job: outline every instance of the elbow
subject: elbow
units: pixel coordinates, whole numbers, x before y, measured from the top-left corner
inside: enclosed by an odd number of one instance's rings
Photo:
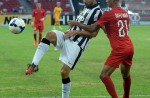
[[[93,33],[92,36],[92,37],[96,37],[97,35],[97,33]]]
[[[92,37],[96,37],[98,35],[94,34],[93,33]]]
[[[98,35],[96,34],[94,35],[92,36],[95,37]]]

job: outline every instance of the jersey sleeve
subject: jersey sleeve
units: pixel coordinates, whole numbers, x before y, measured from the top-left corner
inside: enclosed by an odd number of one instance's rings
[[[104,14],[95,22],[99,25],[101,26],[99,27],[102,27],[108,23],[110,18],[110,16],[108,12],[104,12]]]

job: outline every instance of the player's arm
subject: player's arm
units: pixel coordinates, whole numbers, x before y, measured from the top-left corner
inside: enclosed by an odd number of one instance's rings
[[[76,35],[80,35],[85,37],[89,37],[92,38],[92,37],[96,37],[99,31],[100,30],[94,31],[96,32],[91,33],[87,31],[75,30],[70,31],[72,30],[65,32],[65,38],[68,38]]]
[[[55,7],[53,11],[53,18],[55,19],[56,7]]]
[[[35,13],[34,9],[32,13],[31,25],[33,28],[34,25],[35,19],[35,15],[34,11]]]
[[[70,26],[76,26],[74,25],[78,26],[86,31],[93,32],[94,32],[100,29],[100,26],[96,23],[95,23],[91,25],[86,25],[82,23],[72,20],[69,20],[68,23]]]
[[[39,20],[42,21],[43,21],[47,18],[45,17],[44,17]]]
[[[32,28],[34,25],[35,18],[33,17],[32,16],[31,23]]]

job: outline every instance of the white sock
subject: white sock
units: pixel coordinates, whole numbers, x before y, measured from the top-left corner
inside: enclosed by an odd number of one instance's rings
[[[41,42],[36,51],[32,62],[33,63],[36,65],[40,64],[39,63],[39,62],[43,56],[49,48],[50,45],[49,45],[45,43]]]
[[[62,98],[69,98],[70,91],[71,87],[71,82],[70,82],[66,84],[62,84]]]

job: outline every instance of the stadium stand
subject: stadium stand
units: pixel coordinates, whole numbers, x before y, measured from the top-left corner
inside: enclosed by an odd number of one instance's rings
[[[149,8],[150,4],[150,0],[127,0],[126,4],[128,5],[129,10],[134,11],[132,12],[136,12],[142,14],[150,14],[150,6]]]
[[[19,6],[20,8],[20,5],[19,0],[0,0],[1,4],[0,2],[0,9],[3,9],[3,11],[9,13],[15,11],[19,10],[18,9]]]
[[[23,7],[26,11],[24,12],[28,12],[31,13],[32,9],[35,8],[35,3],[33,3],[38,1],[42,3],[42,6],[47,12],[52,13],[53,13],[53,10],[56,5],[56,2],[61,2],[61,6],[63,10],[62,13],[63,14],[73,14],[73,12],[69,1],[72,1],[74,6],[76,10],[75,15],[78,15],[80,10],[79,8],[80,8],[78,3],[82,1],[83,0],[0,0],[0,10],[7,13],[20,13],[19,11],[23,9]],[[150,9],[149,4],[150,6],[150,0],[125,0],[127,5],[129,9],[130,10],[134,12],[136,12],[142,14],[150,14]],[[25,6],[20,2],[22,1],[27,2],[26,6]],[[106,1],[104,0],[96,0],[99,1]],[[31,6],[31,8],[28,7]],[[102,2],[101,4],[103,4]],[[29,12],[28,10],[30,10]]]
[[[36,0],[39,2],[41,2],[42,6],[46,11],[53,12],[54,7],[56,6],[56,2],[61,2],[61,6],[63,10],[62,13],[65,14],[72,14],[71,8],[69,3],[68,0]],[[33,2],[37,2],[34,0],[28,0],[28,1],[33,7],[34,9],[35,7],[35,3]]]
[[[42,3],[42,7],[48,12],[53,12],[54,7],[56,6],[56,2],[61,2],[61,6],[63,10],[62,13],[65,14],[72,14],[72,12],[70,4],[68,0],[25,0],[29,3],[28,4],[32,6],[32,9],[35,8],[35,2],[37,2],[37,1]],[[20,4],[20,2],[22,0],[0,0],[0,10],[1,8],[4,12],[11,13],[16,13],[14,12],[19,13],[20,9],[24,8],[22,7],[27,8]]]

